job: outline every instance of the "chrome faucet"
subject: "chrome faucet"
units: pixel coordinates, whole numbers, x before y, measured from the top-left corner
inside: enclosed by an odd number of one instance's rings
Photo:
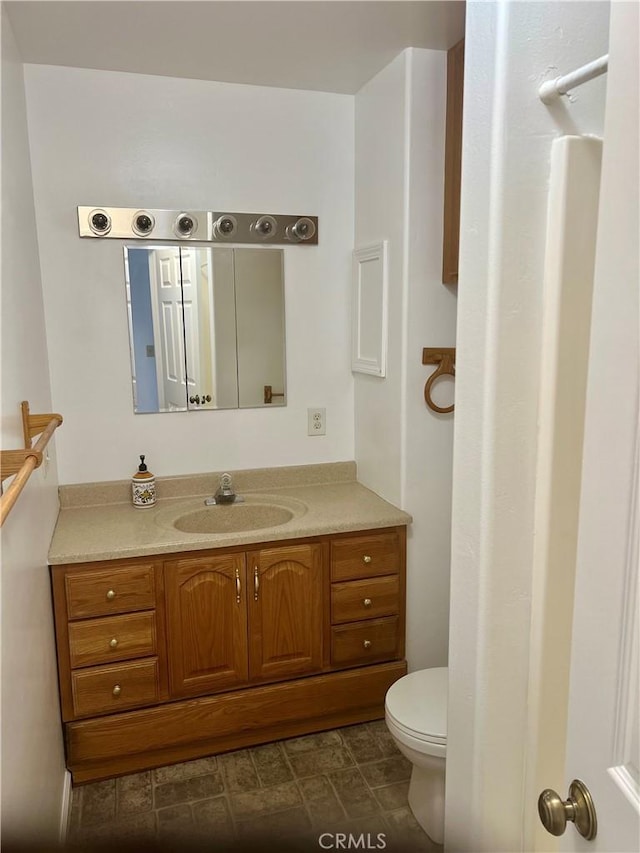
[[[244,498],[235,494],[233,489],[232,478],[229,473],[222,474],[218,488],[212,497],[205,499],[204,503],[208,506],[223,504],[239,503],[244,502]]]

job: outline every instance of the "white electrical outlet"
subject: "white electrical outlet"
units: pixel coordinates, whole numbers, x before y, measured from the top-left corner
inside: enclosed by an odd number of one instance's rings
[[[308,435],[311,436],[326,435],[326,412],[325,408],[308,408]]]

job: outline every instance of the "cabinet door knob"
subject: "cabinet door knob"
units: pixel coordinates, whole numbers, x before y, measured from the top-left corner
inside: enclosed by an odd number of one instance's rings
[[[372,557],[369,555],[364,555],[363,558],[363,562],[366,564],[368,564],[372,562]]]
[[[364,640],[363,645],[364,648],[367,649],[371,648],[371,646],[372,644],[370,640]]]
[[[259,594],[259,570],[257,564],[254,568],[254,600],[258,602]]]
[[[241,583],[239,570],[240,569],[236,568],[235,573],[236,595],[236,603],[240,605],[241,599]]]
[[[113,687],[112,694],[114,697],[118,697],[121,693],[121,689],[120,685],[117,684]]]
[[[369,598],[365,598],[363,601],[363,603],[364,607],[369,608],[372,606],[372,600]]]
[[[107,591],[106,596],[107,600],[112,601],[116,596],[115,590],[111,589]]]
[[[118,642],[117,638],[112,638],[110,641],[109,646],[113,649],[117,648],[118,644]]]

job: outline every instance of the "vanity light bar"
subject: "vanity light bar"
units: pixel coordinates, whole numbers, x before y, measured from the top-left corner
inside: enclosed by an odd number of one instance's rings
[[[318,218],[314,216],[229,212],[225,211],[158,210],[152,209],[78,206],[79,233],[80,237],[156,240],[187,240],[218,243],[285,244],[318,245]]]

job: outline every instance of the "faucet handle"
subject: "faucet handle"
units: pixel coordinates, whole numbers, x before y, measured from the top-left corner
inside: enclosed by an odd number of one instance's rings
[[[220,485],[223,490],[230,490],[232,486],[232,476],[228,473],[223,473],[220,478]]]

